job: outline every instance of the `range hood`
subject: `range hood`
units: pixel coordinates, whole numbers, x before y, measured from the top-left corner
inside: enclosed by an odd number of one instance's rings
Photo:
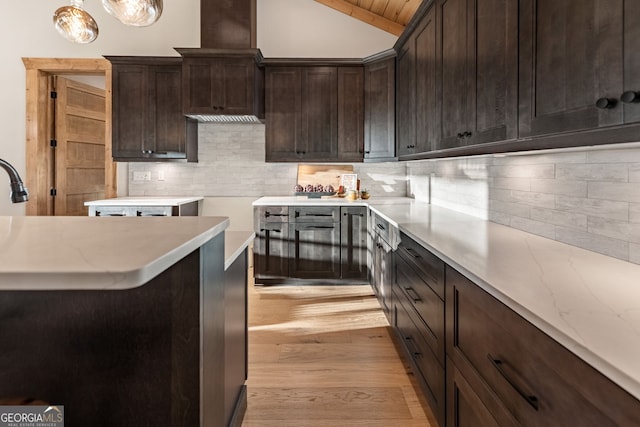
[[[264,116],[264,70],[261,66],[262,54],[256,47],[256,0],[200,0],[200,48],[175,48],[183,58],[183,95],[184,99],[183,112],[188,117],[202,123],[261,123]]]

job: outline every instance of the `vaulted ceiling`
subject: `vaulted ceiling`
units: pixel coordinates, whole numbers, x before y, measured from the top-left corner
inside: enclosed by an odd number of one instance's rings
[[[316,1],[378,28],[398,36],[400,35],[422,1],[423,0],[314,0]]]

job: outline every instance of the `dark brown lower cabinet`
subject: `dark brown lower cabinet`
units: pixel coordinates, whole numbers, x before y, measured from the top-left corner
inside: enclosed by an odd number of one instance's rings
[[[360,206],[345,207],[325,205],[321,206],[262,206],[254,208],[254,227],[256,234],[254,245],[254,276],[259,284],[274,284],[298,281],[302,283],[329,281],[336,283],[343,280],[351,284],[367,282],[367,222],[366,207]]]
[[[341,277],[344,278],[367,280],[367,208],[360,206],[354,206],[352,207],[340,207],[341,222],[340,226],[341,232],[341,242],[340,246],[341,254]]]
[[[432,259],[433,254],[421,247],[405,234],[401,234],[401,241],[394,255],[396,273],[393,288],[394,325],[397,335],[414,370],[434,414],[440,425],[444,427],[445,421],[445,304],[436,291],[438,284],[444,282],[444,262],[436,258],[437,262]]]
[[[452,267],[446,264],[422,245],[405,234],[400,232],[401,241],[394,253],[395,278],[393,282],[391,323],[403,351],[440,426],[457,427],[495,427],[500,426],[563,427],[568,426],[595,427],[640,425],[640,402],[608,378]],[[380,274],[377,264],[373,262],[372,273]],[[373,213],[373,225],[378,224]]]
[[[473,401],[474,410],[480,414],[483,405],[501,426],[521,425],[547,427],[579,426],[583,427],[624,426],[638,425],[640,418],[640,404],[636,399],[561,345],[451,267],[446,268],[446,307],[447,353],[450,363],[471,385],[478,398]],[[463,425],[461,418],[466,413],[459,403],[451,402],[447,426]],[[450,397],[456,398],[455,389],[449,392]],[[453,380],[449,379],[450,388]]]
[[[448,361],[447,366],[447,425],[459,427],[498,427],[500,426],[486,406],[482,402],[472,387],[451,361]]]
[[[254,243],[254,275],[256,279],[261,280],[283,279],[289,276],[289,233],[288,214],[289,210],[288,206],[268,206],[266,207],[256,207],[254,211],[254,229],[256,236]]]
[[[336,279],[340,277],[340,222],[315,223],[298,222],[290,224],[290,248],[289,269],[291,278],[308,279]]]

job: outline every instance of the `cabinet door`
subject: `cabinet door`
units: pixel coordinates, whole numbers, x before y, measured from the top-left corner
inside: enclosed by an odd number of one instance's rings
[[[389,321],[391,321],[391,315],[393,299],[393,294],[392,290],[395,279],[395,268],[393,252],[390,246],[385,242],[379,239],[380,246],[376,249],[379,255],[378,282],[378,298],[382,308]]]
[[[518,98],[517,90],[518,32],[518,2],[501,0],[468,0],[469,38],[467,42],[467,59],[470,91],[467,98],[470,123],[468,122],[464,145],[471,145],[517,138],[517,120]]]
[[[439,4],[441,48],[440,56],[442,65],[441,76],[441,136],[438,148],[449,148],[512,139],[517,136],[516,114],[517,110],[517,3],[500,0],[441,0]]]
[[[263,279],[286,278],[289,274],[289,241],[288,232],[289,230],[287,222],[266,222],[259,225],[259,228],[256,233],[256,238],[254,244],[254,274],[256,279]]]
[[[317,67],[301,67],[301,100],[302,108],[300,125],[301,139],[295,144],[304,161],[317,161],[336,160],[337,153],[337,67]]]
[[[143,65],[112,64],[112,154],[115,159],[141,158],[147,142],[146,121],[149,106],[147,92],[147,67]]]
[[[177,159],[186,159],[190,161],[197,161],[197,141],[196,122],[186,119],[182,113],[182,76],[179,58],[163,58],[141,57],[125,58],[107,57],[112,63],[112,115],[113,119],[112,152],[114,159],[122,161]]]
[[[340,207],[341,215],[341,277],[345,279],[360,279],[365,280],[367,277],[367,249],[366,245],[367,231],[366,207]]]
[[[358,162],[363,161],[364,145],[364,72],[362,67],[339,67],[337,70],[338,74],[337,99],[338,105],[337,128],[337,153],[339,161]]]
[[[396,137],[397,153],[399,157],[415,153],[416,136],[415,131],[415,91],[415,39],[411,36],[405,43],[399,51],[396,64],[397,71],[396,90],[397,88],[396,107]]]
[[[266,72],[265,114],[266,118],[266,161],[298,161],[302,159],[299,154],[302,150],[297,144],[301,139],[301,131],[300,127],[301,117],[301,72],[299,68],[293,67],[267,67]]]
[[[475,393],[473,389],[455,366],[450,359],[447,364],[447,373],[446,426],[449,427],[459,427],[463,426],[474,427],[500,427],[489,410]]]
[[[467,4],[469,0],[440,0],[438,4],[440,25],[439,24],[441,75],[440,81],[441,125],[441,133],[438,143],[438,148],[451,148],[463,145],[460,135],[467,128],[470,121],[470,114],[467,99],[470,95],[469,78],[467,71]]]
[[[424,152],[436,149],[440,123],[437,114],[437,88],[436,84],[437,72],[437,61],[436,54],[437,50],[435,8],[431,7],[423,19],[423,24],[416,30],[415,41],[415,63],[416,73],[415,122],[416,152]]]
[[[520,45],[521,58],[520,67],[520,91],[521,95],[519,129],[520,135],[525,137],[591,129],[621,123],[623,110],[617,104],[623,89],[623,46],[624,10],[627,5],[637,9],[633,1],[604,2],[596,0],[521,0],[520,5],[521,14]],[[608,106],[604,101],[599,109],[596,105],[599,98],[612,99]],[[638,44],[637,38],[632,43]]]
[[[336,279],[340,277],[340,222],[335,223],[296,223],[290,224],[290,236],[291,240],[289,253],[290,259],[290,276],[294,278],[307,279]]]
[[[185,97],[183,110],[185,114],[225,114],[229,115],[254,114],[253,107],[253,94],[255,61],[251,58],[242,59],[224,58],[188,58],[183,59]]]
[[[153,66],[149,68],[148,73],[150,100],[148,108],[145,142],[145,148],[159,154],[168,153],[186,153],[185,143],[186,121],[182,113],[182,74],[180,65],[174,66]]]
[[[393,158],[395,154],[395,58],[390,58],[377,62],[365,65],[365,121],[364,134],[365,146],[364,159],[380,159]]]
[[[640,55],[637,54],[640,52],[640,2],[632,0],[626,0],[624,7],[624,37],[623,41],[624,49],[624,81],[623,90],[626,92],[636,92],[634,99],[622,97],[623,101],[630,101],[628,102],[623,102],[624,107],[624,123],[631,123],[640,122],[640,96],[637,95],[640,93]]]

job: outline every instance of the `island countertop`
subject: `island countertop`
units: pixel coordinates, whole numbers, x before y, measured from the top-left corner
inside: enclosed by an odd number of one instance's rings
[[[46,217],[14,216],[0,218],[0,290],[69,290],[76,289],[109,290],[134,288],[142,285],[225,230],[229,224],[229,219],[225,217],[102,217]]]

